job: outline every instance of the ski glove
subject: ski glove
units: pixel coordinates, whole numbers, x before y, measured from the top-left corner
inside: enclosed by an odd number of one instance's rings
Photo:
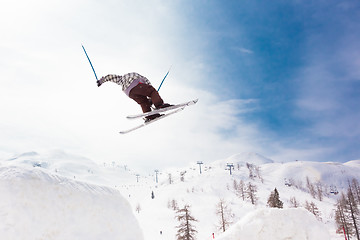
[[[97,86],[100,87],[101,85],[101,83],[98,79],[97,81]]]

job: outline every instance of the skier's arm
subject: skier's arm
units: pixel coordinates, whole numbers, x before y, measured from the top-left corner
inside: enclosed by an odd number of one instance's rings
[[[97,81],[97,83],[98,87],[102,85],[105,82],[109,81],[117,83],[121,82],[122,78],[122,76],[111,74],[108,75],[104,77],[100,77],[102,78]]]

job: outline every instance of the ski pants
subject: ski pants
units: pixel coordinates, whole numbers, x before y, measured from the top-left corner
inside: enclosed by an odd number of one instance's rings
[[[153,86],[144,83],[140,83],[133,88],[132,88],[129,94],[129,97],[138,103],[141,106],[143,113],[151,111],[151,102],[157,107],[161,106],[164,103],[162,99],[159,94]],[[151,101],[150,103],[148,98],[150,97]]]

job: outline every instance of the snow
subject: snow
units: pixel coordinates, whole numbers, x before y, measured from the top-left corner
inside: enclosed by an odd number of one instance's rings
[[[0,167],[0,190],[2,198],[0,202],[0,233],[1,239],[13,240],[24,239],[45,239],[49,240],[64,239],[132,239],[134,240],[143,239],[142,232],[128,202],[121,196],[119,192],[111,188],[79,182],[50,173],[39,168],[26,168],[18,166]]]
[[[241,153],[235,154],[226,159],[223,159],[213,162],[212,165],[223,166],[229,163],[233,164],[234,166],[236,165],[245,166],[247,162],[248,163],[251,164],[260,165],[268,163],[273,163],[274,161],[261,155],[257,153],[248,152],[245,152]]]
[[[255,165],[259,165],[269,163],[273,163],[274,161],[261,155],[257,153],[249,152],[245,152],[237,154],[236,154],[232,156],[227,159],[228,162],[239,163],[239,162],[255,164]]]
[[[339,195],[330,194],[330,186],[335,186],[339,192],[347,189],[348,181],[353,178],[360,179],[360,160],[355,160],[345,163],[323,162],[306,162],[300,161],[280,163],[255,153],[237,153],[227,158],[212,162],[203,161],[201,175],[196,160],[188,167],[172,169],[160,169],[157,184],[154,172],[147,175],[139,175],[128,166],[123,166],[120,162],[100,165],[87,158],[59,150],[42,153],[28,152],[9,157],[4,154],[0,159],[0,190],[2,199],[0,203],[0,239],[80,239],[142,239],[146,240],[163,239],[175,239],[177,222],[175,218],[176,212],[168,206],[171,201],[175,200],[180,208],[189,203],[191,213],[198,221],[194,223],[197,231],[196,239],[212,239],[213,233],[216,239],[226,240],[249,239],[259,240],[288,239],[342,239],[341,235],[337,234],[334,219],[334,205]],[[225,200],[233,214],[232,223],[224,234],[218,227],[219,217],[215,214],[216,206],[220,199]],[[242,180],[246,185],[250,182],[256,186],[258,200],[255,205],[239,197],[233,187],[234,180],[238,182]],[[326,193],[322,201],[313,198],[306,190],[306,181],[307,177],[312,183],[321,182]],[[267,199],[276,186],[285,209],[272,209],[267,206]],[[320,220],[303,208],[306,201],[316,203],[321,213]],[[261,177],[250,178],[246,162],[255,165],[260,169]],[[294,196],[298,201],[301,208],[291,208],[290,200]],[[228,170],[227,163],[234,163],[231,176]],[[295,183],[291,186],[285,186],[286,182]],[[180,177],[180,173],[185,173],[183,181]],[[150,198],[153,191],[156,198]],[[172,184],[168,182],[171,174]]]
[[[259,209],[246,215],[230,229],[221,236],[218,240],[239,240],[246,239],[269,240],[286,240],[290,239],[295,240],[305,240],[309,239],[324,240],[330,239],[330,236],[326,228],[310,213],[306,210],[301,208],[296,209]]]

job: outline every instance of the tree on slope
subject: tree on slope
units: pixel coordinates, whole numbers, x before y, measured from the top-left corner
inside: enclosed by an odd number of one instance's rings
[[[139,213],[141,211],[141,207],[139,203],[137,203],[136,207],[136,211]]]
[[[319,209],[314,202],[310,202],[310,204],[307,200],[305,203],[305,209],[306,209],[310,212],[315,215],[316,218],[320,221],[321,221],[321,214]]]
[[[251,203],[254,205],[255,205],[258,199],[256,195],[257,191],[257,189],[256,185],[255,185],[250,182],[249,182],[247,186],[246,192],[247,194],[247,198],[250,199]]]
[[[360,205],[360,185],[357,179],[353,178],[351,184],[351,189],[352,187],[353,194],[358,205]]]
[[[347,239],[350,239],[350,235],[353,235],[354,233],[353,229],[351,225],[351,221],[350,221],[345,209],[346,208],[345,204],[346,199],[343,193],[340,199],[338,199],[336,206],[335,215],[335,219],[337,226],[337,230],[340,232],[344,231],[347,237]]]
[[[176,218],[180,223],[180,225],[176,227],[178,229],[176,234],[177,240],[192,240],[196,239],[194,235],[198,232],[197,231],[191,222],[198,221],[191,215],[190,210],[190,206],[185,204],[184,208],[180,209],[176,212],[177,214]]]
[[[269,207],[276,208],[283,208],[283,203],[280,199],[279,194],[276,188],[275,188],[273,192],[272,191],[268,199],[267,203]]]
[[[220,202],[217,204],[216,209],[216,213],[218,217],[219,215],[219,229],[225,232],[228,226],[232,223],[231,219],[233,218],[233,215],[230,209],[224,199],[220,199]]]
[[[316,189],[316,193],[319,200],[322,201],[323,199],[324,192],[324,188],[323,184],[319,181],[315,184]]]
[[[310,177],[306,177],[306,185],[308,189],[309,192],[314,199],[316,199],[316,193],[317,195],[316,190],[316,189],[314,185],[315,184],[312,184],[309,178]]]
[[[173,182],[172,174],[170,173],[169,172],[168,177],[169,184],[172,184]]]
[[[297,208],[300,206],[300,205],[296,198],[295,197],[291,197],[290,200],[290,207]]]
[[[243,180],[240,180],[239,184],[237,184],[236,193],[240,198],[242,198],[243,201],[245,201],[246,188],[245,184]],[[235,183],[234,186],[235,188]]]
[[[176,200],[174,199],[170,201],[169,199],[168,204],[168,208],[174,210],[174,211],[178,210],[178,204]]]
[[[343,199],[342,198],[344,205],[345,213],[348,217],[349,218],[353,229],[356,236],[358,240],[360,240],[359,229],[359,221],[360,213],[359,209],[357,205],[358,205],[355,199],[353,190],[350,184],[346,195],[342,195]]]

